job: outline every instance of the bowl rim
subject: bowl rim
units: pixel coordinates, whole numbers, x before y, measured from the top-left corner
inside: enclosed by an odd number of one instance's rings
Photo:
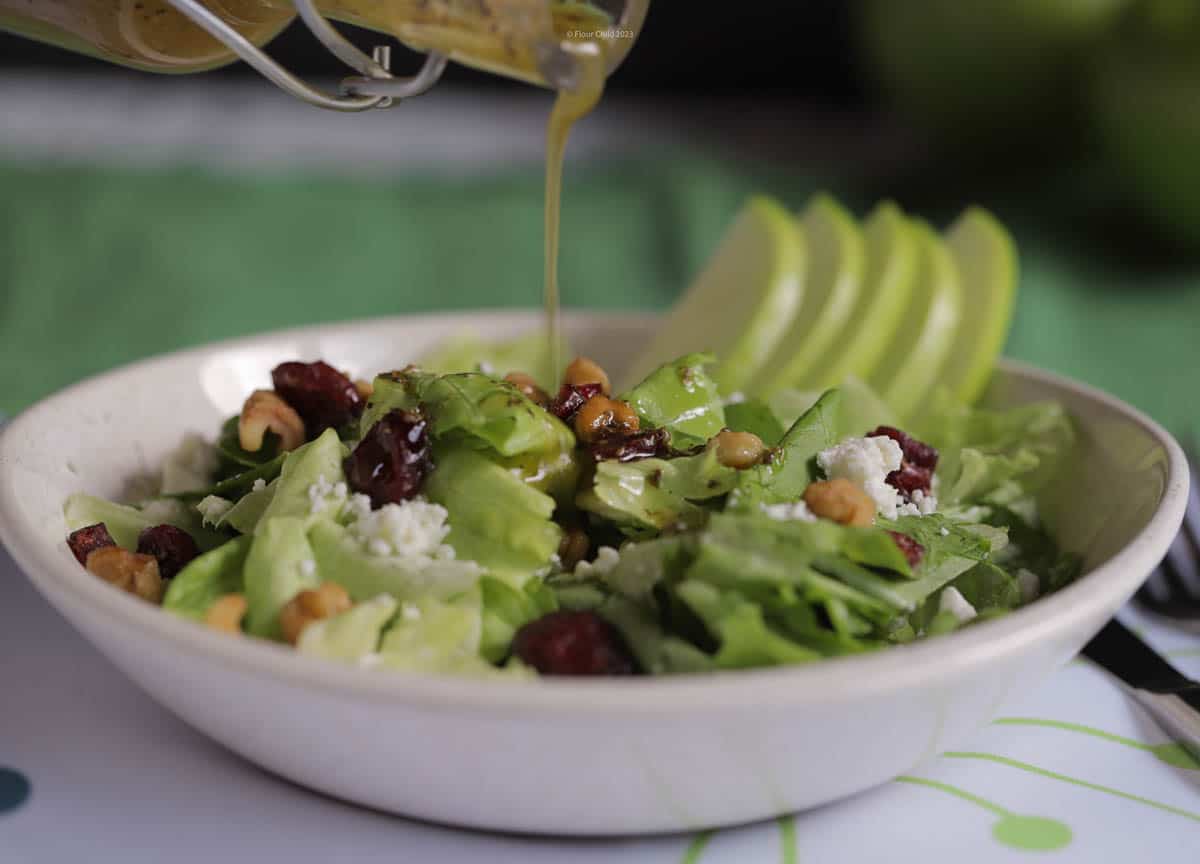
[[[525,682],[390,672],[386,675],[338,662],[303,656],[284,646],[258,639],[234,639],[152,606],[89,577],[66,554],[38,540],[20,506],[16,482],[0,482],[0,538],[26,577],[55,606],[71,605],[170,642],[179,651],[253,675],[271,676],[293,685],[361,699],[437,709],[481,708],[513,714],[567,712],[674,713],[694,708],[736,711],[748,705],[771,707],[846,699],[864,691],[887,692],[966,674],[1000,654],[1014,654],[1036,642],[1096,618],[1106,618],[1161,559],[1181,524],[1188,497],[1189,474],[1185,454],[1171,435],[1145,414],[1095,387],[1015,361],[1001,359],[998,369],[1097,403],[1140,426],[1167,453],[1167,476],[1162,496],[1148,522],[1128,544],[1107,561],[1070,586],[1010,614],[935,640],[923,640],[868,654],[830,658],[812,664],[719,672],[693,676],[584,679],[542,678]],[[465,310],[460,312],[391,316],[275,330],[152,356],[88,378],[46,397],[18,414],[0,434],[0,481],[16,455],[18,435],[76,395],[180,361],[199,360],[222,352],[262,347],[276,341],[317,338],[425,324],[536,323],[541,311]],[[642,312],[610,313],[575,312],[564,316],[566,323],[613,328],[646,326],[658,316]]]

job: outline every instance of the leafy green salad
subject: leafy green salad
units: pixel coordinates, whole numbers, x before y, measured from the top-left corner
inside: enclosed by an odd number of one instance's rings
[[[677,674],[801,663],[937,636],[1008,613],[1072,581],[1080,568],[1041,528],[1036,499],[1074,443],[1071,420],[1057,403],[1032,404],[1004,411],[969,408],[944,399],[905,429],[883,401],[855,378],[822,393],[782,389],[766,400],[721,393],[712,375],[714,356],[694,353],[662,365],[625,392],[614,393],[604,368],[580,356],[560,378],[540,371],[526,340],[474,351],[448,349],[413,366],[357,381],[325,362],[282,362],[210,442],[190,435],[167,460],[156,493],[133,506],[77,494],[65,503],[69,547],[89,572],[172,613],[230,634],[279,641],[307,654],[376,669],[479,676]]]

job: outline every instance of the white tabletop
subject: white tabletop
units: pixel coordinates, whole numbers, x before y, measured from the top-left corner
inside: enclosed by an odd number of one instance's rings
[[[345,805],[272,777],[211,743],[150,701],[100,657],[37,594],[0,549],[0,860],[5,864],[92,862],[210,864],[214,861],[285,861],[289,864],[389,861],[535,864],[567,861],[635,864],[902,861],[985,863],[1047,857],[1026,847],[1040,843],[1059,847],[1050,859],[1060,863],[1131,860],[1194,861],[1200,842],[1200,769],[1175,766],[1163,733],[1097,668],[1076,660],[1006,707],[998,721],[979,731],[968,750],[939,757],[902,780],[844,802],[784,820],[706,835],[582,843],[492,835],[424,824]],[[1151,626],[1146,635],[1185,671],[1200,675],[1200,638]],[[1131,623],[1147,626],[1131,611]]]

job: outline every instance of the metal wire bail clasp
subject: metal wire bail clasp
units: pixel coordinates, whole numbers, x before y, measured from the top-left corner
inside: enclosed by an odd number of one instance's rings
[[[372,56],[368,56],[343,37],[318,11],[311,0],[293,0],[293,4],[308,28],[334,55],[363,76],[345,78],[338,96],[330,95],[301,81],[197,0],[167,0],[171,5],[223,44],[274,84],[302,101],[325,109],[349,112],[391,107],[403,99],[423,93],[437,83],[445,68],[448,58],[437,52],[430,52],[418,74],[410,78],[397,78],[390,72],[390,47],[377,45]]]

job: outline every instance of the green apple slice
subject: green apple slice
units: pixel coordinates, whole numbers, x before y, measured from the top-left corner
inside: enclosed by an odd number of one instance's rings
[[[808,247],[809,259],[802,303],[792,318],[785,335],[750,388],[751,394],[767,396],[786,388],[801,387],[805,378],[835,345],[855,309],[865,267],[864,245],[861,233],[851,215],[828,195],[818,195],[810,202],[802,216],[802,224]]]
[[[743,389],[779,342],[800,303],[806,254],[804,239],[790,213],[772,199],[757,196],[746,203],[702,273],[672,309],[655,335],[622,378],[630,386],[635,385],[661,364],[696,351],[715,352],[721,364],[713,376],[725,394]]]
[[[899,326],[883,351],[883,360],[867,381],[902,419],[909,419],[917,412],[935,385],[953,346],[962,315],[963,299],[955,262],[941,239],[929,225],[918,220],[911,223],[918,245],[918,260],[914,291]]]
[[[981,396],[1004,345],[1011,321],[1016,290],[1018,266],[1014,243],[1005,228],[988,212],[978,207],[969,207],[948,230],[945,239],[958,271],[963,297],[963,315],[939,382],[955,397],[967,404],[972,404]]]
[[[800,384],[807,389],[822,389],[841,385],[851,376],[864,379],[875,370],[903,317],[914,288],[919,246],[912,227],[899,207],[889,200],[876,206],[865,222],[863,228],[866,257],[866,268],[860,295],[843,335],[812,372],[805,375]]]

